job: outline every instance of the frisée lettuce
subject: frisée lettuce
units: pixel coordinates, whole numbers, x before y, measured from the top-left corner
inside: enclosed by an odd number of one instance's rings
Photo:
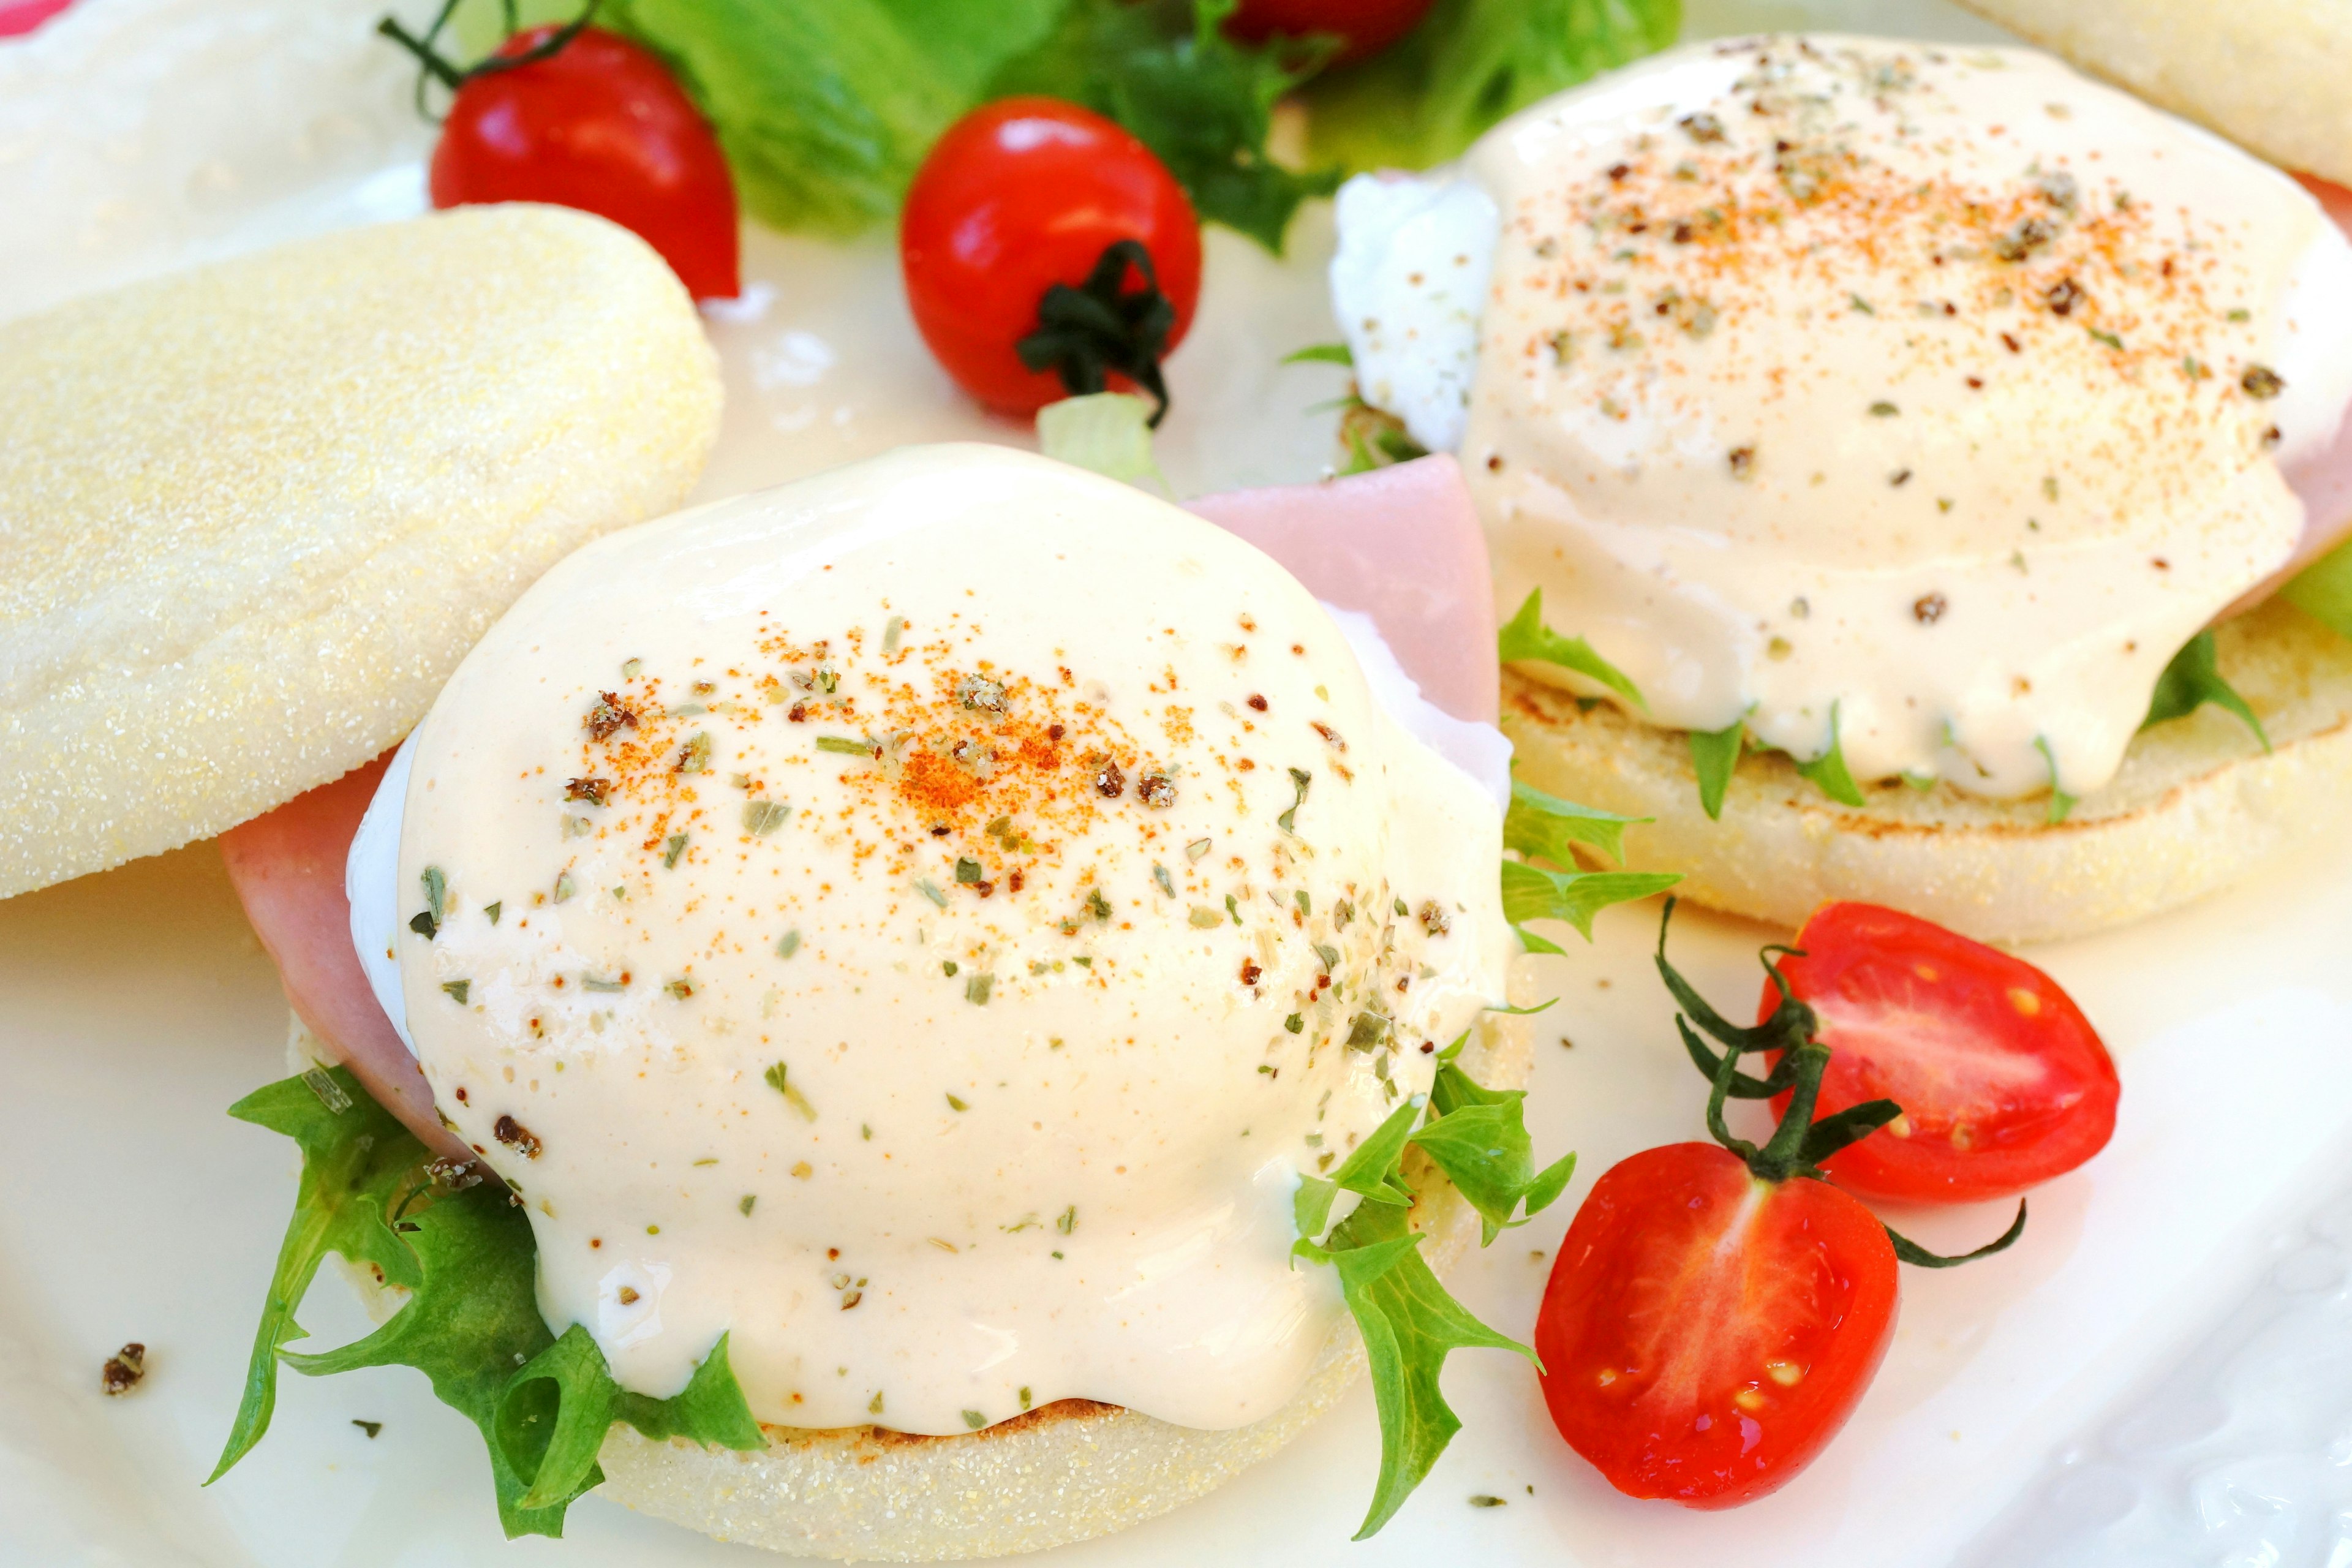
[[[603,1479],[593,1458],[614,1419],[625,1420],[652,1438],[680,1436],[730,1449],[759,1449],[765,1441],[730,1369],[722,1334],[678,1396],[656,1401],[620,1390],[593,1341],[575,1324],[559,1340],[541,1320],[534,1293],[535,1239],[524,1213],[475,1163],[437,1159],[343,1068],[317,1068],[260,1089],[231,1108],[231,1115],[293,1138],[304,1155],[301,1180],[257,1331],[240,1406],[212,1479],[217,1480],[263,1437],[272,1417],[278,1363],[312,1376],[378,1365],[409,1365],[425,1373],[438,1397],[475,1424],[484,1437],[500,1521],[508,1536],[561,1535],[568,1504]],[[305,1335],[293,1316],[329,1252],[377,1270],[384,1285],[406,1290],[408,1300],[375,1331],[341,1349],[310,1354],[285,1348]]]
[[[1439,1379],[1448,1352],[1459,1348],[1501,1348],[1537,1361],[1533,1350],[1483,1323],[1449,1293],[1418,1249],[1424,1236],[1409,1223],[1422,1195],[1405,1164],[1410,1148],[1426,1159],[1414,1172],[1440,1171],[1482,1215],[1482,1246],[1557,1200],[1575,1170],[1573,1153],[1538,1172],[1523,1115],[1524,1090],[1486,1090],[1455,1064],[1467,1033],[1443,1052],[1432,1094],[1399,1107],[1329,1178],[1304,1176],[1294,1201],[1297,1257],[1336,1268],[1344,1298],[1363,1338],[1381,1427],[1382,1457],[1372,1500],[1355,1539],[1363,1540],[1381,1530],[1430,1470],[1462,1424],[1444,1399]],[[1342,1191],[1360,1200],[1344,1219],[1331,1226],[1328,1217]]]
[[[212,1480],[228,1472],[268,1432],[280,1362],[310,1376],[388,1364],[423,1371],[438,1396],[482,1432],[499,1518],[508,1536],[561,1536],[568,1505],[604,1479],[595,1456],[616,1419],[657,1440],[681,1437],[720,1447],[756,1451],[767,1442],[730,1369],[722,1333],[678,1395],[660,1401],[620,1389],[594,1341],[576,1323],[556,1337],[540,1317],[533,1289],[536,1243],[522,1210],[474,1163],[436,1159],[343,1068],[317,1068],[261,1089],[232,1107],[232,1115],[293,1138],[303,1152],[301,1181],[255,1339],[242,1401]],[[1455,1064],[1467,1035],[1443,1052],[1433,1095],[1401,1107],[1329,1179],[1305,1176],[1296,1204],[1301,1257],[1338,1267],[1347,1303],[1365,1334],[1382,1428],[1382,1463],[1374,1502],[1359,1536],[1376,1532],[1416,1486],[1461,1425],[1442,1397],[1437,1378],[1450,1349],[1479,1346],[1533,1352],[1481,1323],[1448,1294],[1416,1249],[1422,1237],[1407,1222],[1420,1198],[1405,1171],[1409,1145],[1424,1156],[1413,1172],[1441,1171],[1481,1215],[1486,1243],[1557,1199],[1575,1168],[1572,1154],[1539,1171],[1534,1166],[1518,1090],[1486,1090]],[[342,1349],[310,1354],[287,1348],[305,1335],[293,1316],[329,1252],[373,1269],[409,1297],[382,1327]],[[1340,1191],[1377,1195],[1334,1226],[1328,1222]]]
[[[268,1432],[280,1363],[310,1376],[383,1364],[413,1366],[483,1435],[496,1503],[507,1535],[561,1535],[569,1503],[603,1481],[596,1456],[616,1420],[652,1438],[754,1452],[767,1443],[729,1365],[727,1335],[719,1335],[678,1395],[659,1401],[620,1388],[595,1341],[577,1323],[553,1334],[541,1316],[535,1289],[536,1238],[520,1202],[475,1162],[437,1157],[342,1068],[315,1068],[246,1096],[230,1114],[293,1139],[303,1155],[299,1184],[250,1352],[243,1397],[211,1480],[227,1473]],[[1294,1203],[1297,1258],[1333,1267],[1365,1342],[1381,1427],[1381,1473],[1359,1539],[1378,1531],[1420,1483],[1460,1425],[1439,1388],[1445,1356],[1455,1348],[1530,1349],[1482,1323],[1449,1294],[1421,1254],[1412,1215],[1440,1175],[1481,1215],[1483,1246],[1557,1200],[1575,1170],[1572,1154],[1538,1169],[1524,1120],[1525,1091],[1486,1089],[1458,1064],[1468,1032],[1439,1054],[1432,1092],[1405,1102],[1328,1177],[1303,1174]],[[1586,933],[1598,909],[1663,889],[1673,876],[1545,869],[1510,859],[1502,865],[1504,908],[1513,921],[1562,917]],[[340,1349],[310,1353],[289,1348],[306,1336],[295,1315],[329,1253],[366,1269],[406,1299],[377,1330]],[[1577,846],[1613,855],[1628,820],[1517,785],[1504,825],[1507,848],[1572,867]],[[1560,950],[1520,928],[1529,951]],[[1361,1200],[1332,1224],[1341,1193]]]
[[[1672,44],[1681,25],[1681,0],[1438,0],[1414,32],[1390,48],[1356,66],[1326,74],[1308,88],[1310,142],[1315,155],[1354,171],[1392,167],[1421,169],[1456,156],[1496,121],[1548,96]]]

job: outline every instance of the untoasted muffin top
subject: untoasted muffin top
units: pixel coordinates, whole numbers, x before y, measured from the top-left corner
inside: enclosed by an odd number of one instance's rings
[[[0,327],[0,897],[81,875],[217,833],[373,758],[415,726],[461,656],[522,589],[555,561],[596,534],[675,508],[694,482],[716,437],[721,394],[716,362],[684,289],[648,246],[605,220],[551,206],[478,207],[327,236],[98,295]]]

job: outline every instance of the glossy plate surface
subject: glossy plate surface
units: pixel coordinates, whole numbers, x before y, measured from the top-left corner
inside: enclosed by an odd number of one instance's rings
[[[2345,1285],[2352,1159],[2352,833],[2173,918],[2033,952],[2106,1032],[2126,1086],[2116,1142],[2093,1166],[2038,1194],[2027,1238],[2005,1257],[1948,1275],[1907,1271],[1896,1346],[1847,1433],[1799,1484],[1734,1515],[1696,1514],[1617,1498],[1557,1441],[1525,1364],[1497,1352],[1458,1355],[1446,1381],[1467,1427],[1416,1499],[1376,1542],[1348,1547],[1376,1467],[1377,1426],[1364,1389],[1293,1448],[1202,1504],[1040,1561],[1087,1564],[1495,1562],[1500,1563],[2352,1563],[2352,1295]],[[563,1544],[499,1540],[476,1435],[404,1370],[283,1380],[273,1433],[225,1482],[199,1491],[226,1429],[293,1180],[288,1145],[220,1114],[237,1095],[282,1073],[286,1008],[208,844],[0,905],[0,1104],[11,1114],[0,1230],[0,1561],[9,1564],[446,1565],[556,1560],[581,1568],[765,1561],[586,1499]],[[412,116],[400,59],[371,36],[374,0],[89,0],[0,58],[0,316],[271,238],[419,210],[427,132]],[[750,299],[710,318],[728,369],[728,426],[702,493],[730,495],[917,438],[1028,439],[963,405],[913,336],[887,241],[842,247],[752,234]],[[1640,1147],[1699,1135],[1700,1086],[1673,1041],[1670,1005],[1648,963],[1656,910],[1605,913],[1594,946],[1536,963],[1562,1005],[1544,1016],[1530,1118],[1539,1151],[1580,1150],[1582,1173],[1561,1205],[1465,1268],[1455,1288],[1489,1321],[1524,1335],[1555,1244],[1593,1176]],[[1160,449],[1179,492],[1312,478],[1331,458],[1330,367],[1278,365],[1285,352],[1334,337],[1320,280],[1330,229],[1325,207],[1303,216],[1284,262],[1213,231],[1199,326],[1171,370],[1177,407]],[[1997,35],[1934,1],[1800,5],[1692,4],[1693,33],[1816,25],[1966,42]],[[1676,923],[1676,961],[1731,1010],[1755,994],[1754,947],[1782,933],[1693,914]],[[1896,1217],[1925,1244],[1955,1250],[1997,1232],[2006,1215],[1985,1209]],[[126,1339],[150,1346],[148,1383],[127,1400],[99,1395],[99,1366]],[[302,1315],[322,1344],[365,1327],[331,1278]]]

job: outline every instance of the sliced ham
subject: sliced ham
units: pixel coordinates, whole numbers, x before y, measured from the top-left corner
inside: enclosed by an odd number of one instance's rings
[[[1493,724],[1499,708],[1496,628],[1486,542],[1459,468],[1451,456],[1440,455],[1318,484],[1244,490],[1197,498],[1187,508],[1244,539],[1278,561],[1322,601],[1370,613],[1403,668],[1429,700],[1457,719]]]
[[[1483,537],[1455,461],[1442,456],[1319,484],[1256,489],[1200,498],[1190,509],[1255,544],[1289,570],[1321,600],[1369,614],[1425,698],[1459,720],[1493,723],[1498,704],[1495,619]],[[352,842],[389,760],[387,755],[222,836],[223,857],[251,924],[278,966],[291,1006],[334,1058],[432,1148],[463,1159],[470,1152],[439,1124],[423,1073],[373,997],[352,947],[344,872]]]
[[[373,1096],[433,1148],[460,1158],[471,1157],[461,1142],[439,1124],[423,1073],[374,999],[352,946],[344,871],[351,844],[389,759],[388,754],[221,836],[223,858],[255,932],[278,966],[291,1007],[341,1064],[347,1066]]]

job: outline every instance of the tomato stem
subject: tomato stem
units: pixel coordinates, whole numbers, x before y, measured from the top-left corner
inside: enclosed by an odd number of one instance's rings
[[[1711,1091],[1706,1111],[1707,1130],[1718,1143],[1751,1165],[1759,1153],[1755,1144],[1732,1135],[1724,1118],[1724,1105],[1736,1082],[1743,1079],[1737,1067],[1738,1052],[1731,1048],[1714,1059]],[[1694,1055],[1704,1058],[1705,1047],[1698,1044],[1679,1014],[1675,1020]]]
[[[1106,246],[1082,286],[1054,283],[1041,298],[1036,328],[1017,342],[1016,352],[1023,364],[1033,372],[1055,371],[1071,396],[1105,392],[1110,372],[1124,375],[1153,397],[1155,408],[1147,423],[1155,429],[1166,415],[1170,401],[1159,363],[1176,320],[1175,307],[1160,287],[1149,250],[1136,240],[1123,239]],[[1143,288],[1128,291],[1124,284],[1130,266],[1142,278]]]
[[[1792,1082],[1793,1063],[1784,1055],[1769,1075],[1761,1079],[1737,1073],[1726,1086],[1728,1099],[1769,1099],[1787,1090]],[[1678,1014],[1677,1026],[1686,1050],[1700,1071],[1712,1080],[1722,1061],[1698,1037]]]
[[[1901,1106],[1887,1098],[1859,1103],[1817,1121],[1814,1114],[1832,1048],[1819,1040],[1819,1015],[1795,994],[1776,963],[1776,956],[1805,956],[1801,950],[1779,944],[1767,945],[1759,955],[1780,999],[1771,1016],[1755,1027],[1736,1026],[1711,1006],[1667,961],[1664,948],[1676,900],[1666,900],[1654,963],[1680,1008],[1675,1022],[1689,1057],[1711,1082],[1706,1124],[1716,1142],[1740,1159],[1757,1179],[1776,1184],[1792,1179],[1830,1180],[1821,1163],[1903,1115]],[[1790,1100],[1768,1142],[1760,1147],[1731,1133],[1724,1114],[1728,1099],[1769,1099],[1785,1091]],[[2022,1199],[2016,1218],[2000,1238],[1957,1257],[1935,1254],[1883,1225],[1899,1260],[1922,1267],[1948,1268],[2004,1250],[2021,1236],[2027,1211]],[[1741,1072],[1739,1058],[1750,1052],[1778,1052],[1778,1060],[1769,1076]],[[1724,1046],[1719,1055],[1706,1046],[1689,1020]]]
[[[1810,1131],[1823,1074],[1832,1055],[1828,1047],[1810,1039],[1783,1055],[1783,1062],[1794,1063],[1789,1107],[1780,1119],[1770,1140],[1749,1161],[1751,1172],[1767,1180],[1782,1181],[1812,1164],[1801,1157],[1802,1146]],[[1889,1103],[1889,1121],[1900,1110]]]
[[[413,34],[390,14],[380,19],[375,30],[415,58],[421,67],[413,99],[419,115],[436,124],[443,118],[433,114],[426,106],[427,85],[436,81],[454,93],[474,79],[498,74],[545,60],[561,52],[591,24],[603,0],[589,0],[580,15],[530,47],[511,55],[494,53],[468,67],[460,67],[440,54],[436,46],[462,0],[445,0],[423,36]],[[514,0],[501,0],[508,38],[517,32],[518,18]]]
[[[1806,1131],[1798,1155],[1802,1163],[1814,1166],[1903,1114],[1898,1103],[1884,1098],[1853,1105],[1829,1117],[1817,1120]]]
[[[2010,1226],[2000,1237],[1968,1253],[1948,1256],[1932,1253],[1881,1222],[1900,1261],[1926,1268],[1949,1268],[2005,1250],[2022,1235],[2027,1216],[2027,1200],[2021,1198],[2019,1208]]]

